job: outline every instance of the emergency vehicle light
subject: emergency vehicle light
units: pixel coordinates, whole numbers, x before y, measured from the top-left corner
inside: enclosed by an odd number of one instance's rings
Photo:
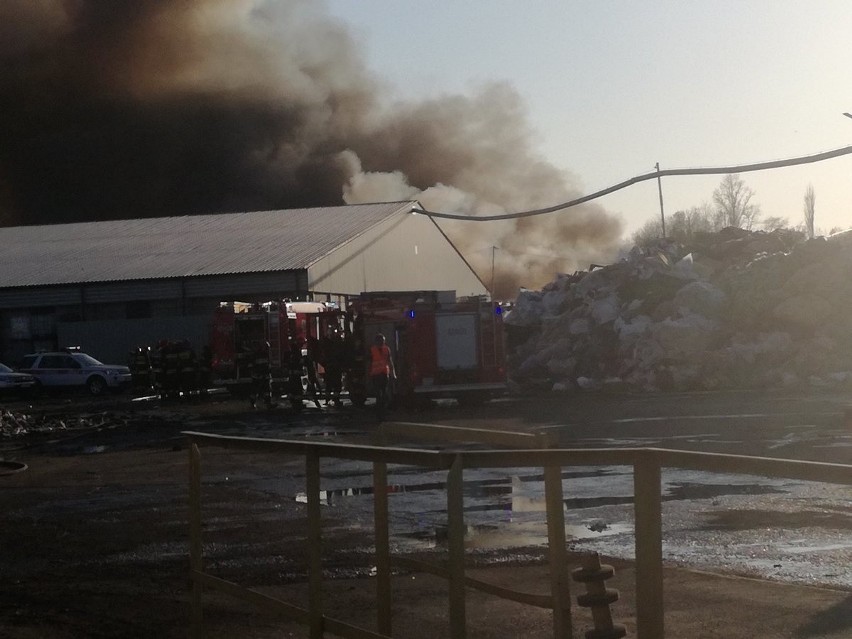
[[[411,309],[412,310],[408,310],[406,314],[408,318],[413,319],[415,318],[415,310]]]
[[[495,309],[495,314],[497,315],[501,315],[502,313],[502,307],[498,306]]]

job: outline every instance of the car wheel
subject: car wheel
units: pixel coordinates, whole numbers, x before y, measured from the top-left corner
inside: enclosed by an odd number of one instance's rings
[[[93,396],[98,396],[103,394],[107,386],[106,381],[101,377],[96,375],[89,378],[87,382],[87,386],[89,393]]]

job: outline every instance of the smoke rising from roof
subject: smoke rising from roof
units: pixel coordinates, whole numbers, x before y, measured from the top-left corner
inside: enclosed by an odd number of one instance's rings
[[[470,96],[448,95],[425,101],[388,104],[381,81],[370,73],[346,26],[325,14],[321,4],[310,0],[282,2],[247,0],[3,0],[0,13],[0,224],[30,224],[332,205],[361,202],[418,199],[427,208],[483,214],[543,207],[577,196],[569,177],[535,155],[525,109],[516,91],[504,84],[489,84]],[[495,280],[502,295],[512,296],[519,285],[536,286],[550,280],[553,272],[571,270],[609,257],[621,235],[621,223],[598,206],[591,205],[552,215],[500,223],[440,223],[488,284],[493,246],[497,246]]]

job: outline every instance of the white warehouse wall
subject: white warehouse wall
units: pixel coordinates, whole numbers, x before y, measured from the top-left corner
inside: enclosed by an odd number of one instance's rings
[[[366,291],[401,290],[455,290],[458,296],[487,294],[486,287],[431,219],[421,214],[401,213],[386,220],[322,258],[308,268],[308,289],[314,291],[355,294]]]

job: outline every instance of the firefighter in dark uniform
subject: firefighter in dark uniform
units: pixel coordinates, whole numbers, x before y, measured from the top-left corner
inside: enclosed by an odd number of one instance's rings
[[[329,327],[326,335],[321,342],[320,349],[322,358],[321,363],[324,369],[325,393],[326,405],[340,405],[340,396],[342,389],[342,380],[344,361],[344,350],[343,335],[334,327]]]
[[[319,350],[319,340],[311,336],[306,338],[302,351],[303,353],[302,361],[304,370],[307,377],[307,394],[315,404],[317,408],[321,408],[319,396],[322,389],[317,372],[317,357]]]
[[[179,385],[179,357],[177,345],[174,341],[164,340],[160,349],[162,365],[161,397],[168,398],[178,397],[180,393]]]
[[[134,386],[140,389],[151,390],[154,384],[154,380],[152,360],[150,347],[137,347],[131,354],[131,364],[132,378]]]
[[[260,342],[254,350],[253,358],[251,363],[252,391],[250,397],[251,407],[256,408],[258,400],[262,399],[268,409],[273,407],[270,362],[270,345],[268,341],[266,342]]]
[[[184,393],[186,393],[198,390],[198,368],[195,353],[189,341],[185,339],[176,344],[179,389]]]

